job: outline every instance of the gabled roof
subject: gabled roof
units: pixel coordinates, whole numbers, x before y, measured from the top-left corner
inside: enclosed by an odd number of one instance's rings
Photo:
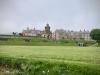
[[[39,34],[37,33],[43,34],[43,31],[39,30],[29,29],[31,30],[25,30],[21,33],[28,33]]]

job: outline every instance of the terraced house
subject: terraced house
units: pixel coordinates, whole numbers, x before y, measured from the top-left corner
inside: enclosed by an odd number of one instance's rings
[[[84,40],[91,40],[90,33],[87,29],[87,31],[85,30],[81,31],[83,30],[77,31],[70,30],[72,31],[68,30],[68,31],[62,29],[58,29],[52,33],[52,39],[54,39],[58,40],[63,39],[76,40],[81,40],[79,39]]]

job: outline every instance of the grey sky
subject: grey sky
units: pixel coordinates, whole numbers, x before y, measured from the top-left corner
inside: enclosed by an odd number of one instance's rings
[[[94,28],[100,28],[100,0],[0,0],[0,33],[18,32],[22,32],[22,30],[27,28],[28,26],[31,29],[35,28],[39,30],[44,30],[44,28],[47,23],[48,22],[51,28],[51,31],[55,31],[56,29],[60,29],[73,30],[77,31],[87,29],[85,30],[90,30]]]

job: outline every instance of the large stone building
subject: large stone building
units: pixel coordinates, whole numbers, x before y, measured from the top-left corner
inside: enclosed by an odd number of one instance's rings
[[[47,23],[45,27],[45,30],[41,31],[43,30],[36,30],[35,28],[33,29],[29,29],[29,27],[27,27],[27,29],[22,31],[23,36],[37,36],[44,37],[50,39],[52,39],[52,32],[50,31],[50,27],[48,23]]]
[[[81,30],[77,32],[78,31],[72,31],[74,30],[69,31],[68,29],[68,31],[61,29],[58,30],[58,29],[52,33],[52,39],[54,39],[58,40],[62,39],[75,40],[91,40],[90,33],[91,32],[84,30],[85,31],[81,31]]]
[[[39,30],[34,29],[36,28],[32,29],[29,29],[27,26],[27,29],[22,31],[23,36],[42,36],[43,35],[43,31]]]
[[[61,29],[59,30],[57,29],[56,31],[52,33],[52,39],[57,39],[55,40],[63,39],[67,39],[67,34],[65,30]]]

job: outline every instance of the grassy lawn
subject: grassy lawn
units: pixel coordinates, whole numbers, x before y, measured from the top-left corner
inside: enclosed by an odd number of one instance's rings
[[[36,59],[34,58],[38,59],[53,60],[64,60],[70,62],[78,62],[83,63],[96,64],[100,64],[100,47],[72,47],[68,46],[70,47],[60,46],[0,46],[0,55],[4,56],[5,55],[12,57],[18,57],[29,58]]]
[[[62,62],[70,64],[72,64],[69,66],[74,67],[72,66],[71,65],[73,64],[78,66],[81,65],[80,67],[84,70],[82,67],[87,66],[95,69],[96,70],[100,71],[100,47],[82,47],[66,46],[68,47],[64,46],[0,46],[0,56],[15,58],[27,59],[32,60],[32,59],[38,61],[38,60],[41,61],[57,62],[59,63]],[[70,75],[87,75],[89,74],[84,74],[84,71],[83,74],[77,72],[82,72],[77,70],[80,70],[77,68],[74,69],[78,71],[73,72],[77,74],[73,74],[73,73]],[[93,73],[99,75],[99,73],[95,72],[97,73]],[[70,70],[72,70],[73,71],[71,67]],[[94,74],[89,73],[92,75]],[[60,68],[62,69],[61,66]],[[56,74],[59,75],[61,74]],[[38,73],[37,75],[39,75]]]

